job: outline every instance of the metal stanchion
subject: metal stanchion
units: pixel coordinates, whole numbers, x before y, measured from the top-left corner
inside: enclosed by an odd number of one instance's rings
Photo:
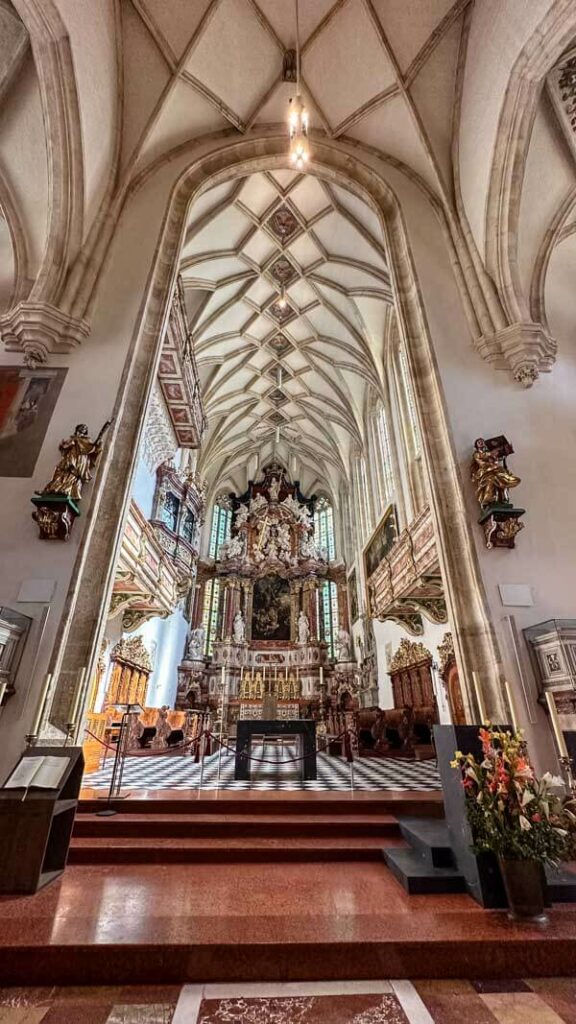
[[[109,790],[106,799],[106,807],[95,813],[99,816],[114,816],[117,812],[111,805],[112,800],[119,800],[126,799],[130,794],[121,795],[121,789],[126,751],[126,744],[128,736],[128,722],[130,714],[136,712],[143,712],[140,704],[116,705],[118,710],[123,709],[118,736]]]

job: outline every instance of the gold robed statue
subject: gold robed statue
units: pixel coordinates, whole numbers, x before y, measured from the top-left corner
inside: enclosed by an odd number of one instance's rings
[[[107,420],[96,439],[92,440],[88,435],[88,427],[84,424],[77,425],[73,435],[60,443],[59,450],[62,456],[55,469],[52,477],[43,490],[35,493],[62,495],[77,501],[81,498],[82,488],[91,478],[93,470],[102,451],[102,439],[111,422]]]
[[[506,465],[505,457],[497,450],[490,450],[485,440],[481,438],[475,441],[475,448],[471,466],[471,479],[475,485],[477,498],[482,508],[495,504],[509,504],[509,489],[518,486],[521,482],[520,478],[511,472]]]

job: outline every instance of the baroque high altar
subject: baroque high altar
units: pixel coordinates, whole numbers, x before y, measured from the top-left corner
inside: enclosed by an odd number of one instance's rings
[[[356,705],[358,673],[351,649],[345,563],[331,561],[318,545],[314,531],[314,497],[307,498],[300,492],[298,482],[291,483],[281,466],[273,463],[265,467],[262,481],[250,481],[246,494],[228,496],[232,519],[231,537],[220,546],[214,561],[199,562],[195,603],[186,654],[180,669],[177,707],[217,708],[225,697],[227,728],[239,718],[275,717],[280,718],[317,717],[321,708]],[[218,581],[212,658],[205,657],[206,593],[213,579]],[[337,601],[325,609],[329,581],[335,585]],[[326,622],[331,622],[336,656],[331,658]]]

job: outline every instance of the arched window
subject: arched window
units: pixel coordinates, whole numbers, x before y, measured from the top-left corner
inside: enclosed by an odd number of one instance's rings
[[[409,441],[410,453],[412,457],[419,457],[421,452],[421,442],[411,378],[404,348],[401,346],[399,349],[399,362],[401,382],[405,400],[407,424],[407,432],[409,436]]]
[[[329,560],[334,560],[336,552],[334,528],[333,509],[331,504],[327,498],[321,497],[316,503],[314,516],[315,538],[317,547],[326,551]]]
[[[209,557],[216,558],[221,545],[230,538],[232,518],[232,510],[221,500],[217,500],[214,505],[213,510],[209,547]]]
[[[380,477],[383,492],[382,496],[385,505],[389,504],[395,492],[395,486],[390,439],[390,435],[386,411],[382,404],[377,412],[375,422],[377,443],[379,452],[381,472]]]
[[[332,581],[324,581],[322,588],[322,626],[323,638],[328,646],[328,654],[331,659],[335,658],[335,643],[339,627],[338,618],[338,596],[336,584]]]
[[[362,539],[362,543],[365,543],[372,529],[372,521],[371,504],[369,500],[369,488],[364,455],[357,455],[355,462],[356,504],[359,511],[360,531]]]

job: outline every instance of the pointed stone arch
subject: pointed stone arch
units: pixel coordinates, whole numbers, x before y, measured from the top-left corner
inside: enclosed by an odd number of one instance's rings
[[[53,669],[59,673],[59,689],[52,716],[56,724],[61,723],[79,666],[96,663],[107,602],[112,584],[114,560],[130,490],[148,400],[153,385],[162,330],[174,285],[189,206],[208,186],[261,169],[286,166],[286,146],[284,134],[278,136],[223,143],[188,166],[173,186],[116,403],[118,418],[93,497],[89,523],[79,555],[56,648]],[[311,172],[357,192],[378,215],[388,248],[399,324],[408,355],[429,478],[431,503],[462,680],[470,680],[473,669],[483,678],[489,713],[497,720],[503,713],[500,679],[500,657],[488,611],[445,410],[443,394],[402,211],[393,189],[375,169],[348,154],[337,142],[315,142]],[[474,717],[473,700],[466,689],[466,710],[470,721]]]

